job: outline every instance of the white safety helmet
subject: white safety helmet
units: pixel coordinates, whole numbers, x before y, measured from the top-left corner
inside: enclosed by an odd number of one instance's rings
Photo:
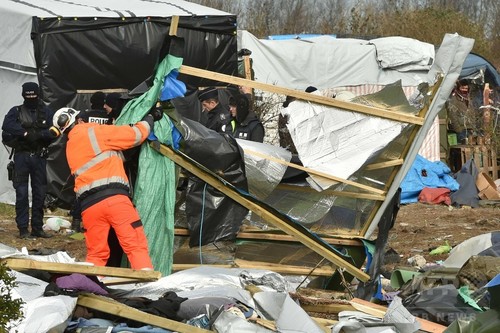
[[[71,125],[76,121],[77,115],[81,112],[79,111],[71,108],[65,107],[60,109],[54,114],[53,119],[53,125],[62,133],[67,129],[71,127]]]

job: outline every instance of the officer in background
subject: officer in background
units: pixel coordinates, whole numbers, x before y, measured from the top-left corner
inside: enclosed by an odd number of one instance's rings
[[[106,111],[110,120],[110,124],[114,124],[115,120],[120,116],[121,111],[125,105],[125,101],[122,97],[120,93],[113,92],[115,93],[111,93],[107,94],[105,98],[103,107]]]
[[[235,138],[240,139],[258,142],[263,142],[265,133],[263,125],[253,110],[250,109],[250,104],[249,95],[238,92],[233,92],[231,97],[229,99],[229,108],[232,118],[229,125],[226,126],[225,132],[229,134]]]
[[[90,108],[81,113],[80,113],[79,117],[87,118],[83,120],[86,122],[93,122],[101,124],[112,124],[113,120],[108,114],[105,107],[106,94],[102,91],[98,91],[93,93],[90,99]]]
[[[44,213],[44,201],[47,187],[46,164],[47,147],[57,138],[60,133],[57,128],[52,126],[53,112],[43,105],[39,97],[39,85],[33,81],[22,84],[22,94],[24,101],[22,105],[12,107],[5,117],[2,127],[2,138],[4,143],[14,149],[14,168],[13,183],[16,193],[15,209],[16,213],[16,223],[20,233],[20,238],[24,239],[37,237],[46,238],[52,237],[42,230]],[[31,234],[29,230],[29,206],[28,185],[31,180],[32,203],[31,214]]]
[[[218,89],[214,87],[209,87],[199,92],[198,98],[201,103],[202,108],[202,112],[206,115],[206,120],[203,124],[204,126],[217,132],[224,133],[226,127],[229,123],[231,119],[230,114],[228,109],[224,108],[222,104],[219,101]]]

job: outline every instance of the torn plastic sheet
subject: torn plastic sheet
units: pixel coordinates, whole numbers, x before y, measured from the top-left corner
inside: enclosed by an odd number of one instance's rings
[[[468,239],[454,247],[451,251],[449,255],[446,259],[443,264],[445,267],[456,268],[461,268],[471,256],[476,255],[485,250],[500,243],[500,230],[495,232],[487,233],[476,236]]]
[[[315,180],[321,179],[323,185],[332,187],[319,192],[310,186],[311,182],[299,181],[292,184],[281,184],[265,199],[266,203],[303,224],[313,231],[328,234],[351,234],[359,232],[370,217],[372,211],[379,204],[374,200],[354,196],[350,197],[338,195],[334,191],[348,192],[364,194],[366,191],[353,186],[328,180],[317,176]],[[375,169],[365,169],[369,164],[393,160],[399,157],[402,149],[411,137],[411,133],[415,125],[399,124],[393,122],[400,131],[395,131],[396,136],[388,143],[375,149],[362,160],[356,161],[360,165],[357,171],[353,165],[346,165],[346,170],[350,175],[348,179],[358,183],[380,189],[389,181],[394,167]],[[399,82],[374,94],[356,97],[364,103],[369,100],[371,104],[379,106],[383,104],[399,106],[408,113],[417,109],[410,106],[399,84]],[[350,112],[325,108],[323,114],[330,117],[331,112],[350,114]],[[265,222],[253,215],[251,221],[256,224]],[[357,153],[351,151],[348,157],[357,158]],[[326,154],[325,158],[336,158],[334,154]],[[314,111],[316,105],[310,104],[306,106]],[[330,145],[325,135],[325,145]],[[299,101],[290,102],[290,107]],[[331,170],[325,173],[333,174]],[[376,141],[371,138],[367,141]],[[314,174],[310,178],[315,178]],[[361,116],[367,118],[371,117]]]
[[[44,281],[16,271],[12,271],[16,280],[17,286],[12,289],[12,295],[14,299],[22,299],[24,303],[21,310],[23,315],[23,319],[11,324],[17,324],[10,332],[24,332],[28,333],[47,332],[60,325],[66,327],[65,323],[71,315],[77,302],[77,298],[61,295],[50,297],[42,297],[48,283]],[[54,330],[58,332],[63,330]],[[1,286],[3,281],[0,281]]]
[[[277,210],[291,218],[309,227],[316,222],[325,216],[333,205],[335,198],[334,196],[312,190],[306,182],[282,184],[283,185],[290,185],[294,187],[279,186],[266,197],[263,201]],[[255,224],[266,224],[264,220],[252,213],[251,222]]]
[[[378,117],[372,117],[359,113],[298,100],[290,103],[288,107],[282,110],[282,114],[289,117],[287,126],[300,158],[304,166],[334,176],[347,179],[371,157],[384,148],[401,133],[407,124]],[[353,99],[353,102],[374,106],[383,105],[393,111],[415,114],[418,110],[409,104],[402,89],[400,80],[394,84],[386,86],[379,92]],[[330,187],[338,182],[313,175],[310,177],[323,189]],[[311,94],[321,94],[319,91]]]
[[[188,298],[216,296],[223,297],[232,297],[252,307],[256,307],[249,292],[244,289],[245,284],[241,277],[243,272],[248,276],[250,276],[257,280],[270,273],[279,274],[268,270],[229,268],[222,268],[207,266],[200,266],[194,268],[176,272],[168,276],[163,277],[156,281],[143,284],[129,284],[109,287],[113,290],[113,295],[123,297],[146,297],[154,300],[168,291],[175,291],[179,297],[186,297]],[[273,290],[269,285],[256,285],[260,288],[264,288],[264,290]],[[287,292],[296,291],[287,283],[286,288]]]
[[[287,333],[297,332],[318,333],[325,332],[312,319],[287,293],[267,292],[260,292],[253,295],[257,307],[264,316],[265,319],[275,321],[278,332]]]
[[[422,291],[405,298],[403,304],[408,311],[415,316],[429,320],[447,326],[451,324],[456,318],[467,319],[474,318],[478,312],[468,305],[458,296],[459,294],[454,285],[448,284]]]
[[[241,146],[245,153],[244,154],[245,169],[248,182],[248,189],[250,194],[261,200],[263,200],[272,192],[282,179],[287,167],[284,163],[280,163],[264,157],[262,155],[287,162],[290,162],[292,157],[291,152],[283,148],[274,146],[267,144],[245,140],[236,139],[237,143]]]
[[[241,225],[249,210],[242,206],[213,187],[196,177],[190,175],[186,192],[186,216],[190,234],[190,246],[202,245],[221,240],[234,240]],[[242,191],[247,191],[248,187],[245,175],[244,164],[241,151],[234,138],[216,132],[205,127],[199,123],[188,119],[182,119],[181,124],[184,135],[180,150],[188,156]]]
[[[235,314],[228,311],[223,311],[217,318],[214,323],[212,328],[219,333],[270,333],[275,331],[267,329],[259,325],[242,318]]]
[[[443,333],[465,333],[463,332],[472,333],[497,333],[500,326],[500,309],[491,309],[483,313],[479,313],[473,317],[469,318],[458,318],[452,323],[448,327]]]

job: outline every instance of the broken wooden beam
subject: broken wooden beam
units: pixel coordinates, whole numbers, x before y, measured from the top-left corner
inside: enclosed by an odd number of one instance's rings
[[[387,307],[364,300],[359,298],[355,298],[350,300],[350,304],[357,310],[380,318],[383,318],[387,311]],[[447,327],[418,317],[415,319],[421,324],[420,330],[427,332],[436,333],[440,333],[445,331]]]
[[[202,266],[221,268],[235,268],[250,269],[267,270],[286,275],[296,275],[325,276],[332,276],[336,272],[334,268],[325,266],[316,268],[312,267],[301,266],[285,265],[256,261],[251,261],[239,259],[235,259],[233,264],[178,264],[174,263],[172,266],[172,271],[175,272],[194,268]]]
[[[342,258],[341,254],[321,239],[311,234],[307,234],[303,233],[300,225],[293,226],[290,221],[283,216],[273,213],[261,204],[242,195],[237,189],[232,186],[228,186],[227,182],[210,171],[192,159],[178,151],[174,151],[172,148],[157,141],[150,142],[151,147],[163,155],[169,158],[175,163],[232,199],[236,202],[245,207],[275,226],[296,239],[310,249],[331,262],[337,267],[341,267],[362,282],[366,282],[370,280],[370,276],[359,268]]]
[[[295,238],[289,235],[285,234],[278,234],[260,231],[250,231],[246,232],[238,232],[236,238],[239,239],[267,240],[272,241],[299,242]],[[320,236],[326,242],[333,245],[354,246],[364,247],[362,241],[358,239],[352,239],[340,238],[326,237]],[[184,228],[174,228],[174,236],[189,236],[190,234],[188,229]]]
[[[292,167],[294,168],[322,178],[339,182],[355,187],[359,188],[366,191],[381,195],[385,195],[385,191],[352,181],[338,177],[319,171],[292,163],[281,160],[272,156],[248,149],[244,149],[244,153],[266,159],[277,163]],[[382,200],[386,199],[384,196]]]
[[[201,333],[214,332],[212,331],[200,328],[162,317],[150,314],[131,307],[109,298],[92,294],[82,294],[78,296],[77,304],[85,307],[121,317],[134,320],[143,323],[181,333]]]
[[[42,270],[54,273],[66,273],[64,274],[78,273],[86,275],[99,276],[110,276],[141,280],[142,281],[153,281],[158,280],[161,276],[161,272],[144,270],[135,270],[127,268],[107,267],[73,263],[57,263],[40,261],[18,258],[8,258],[4,259],[0,259],[0,262],[4,262],[11,269],[19,271],[32,269],[35,270]]]

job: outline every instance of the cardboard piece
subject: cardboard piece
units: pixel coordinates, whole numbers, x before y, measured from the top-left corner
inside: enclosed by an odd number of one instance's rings
[[[478,194],[481,199],[496,200],[500,200],[500,194],[495,183],[486,173],[482,172],[478,174],[476,181],[476,185],[478,189],[479,193]]]

